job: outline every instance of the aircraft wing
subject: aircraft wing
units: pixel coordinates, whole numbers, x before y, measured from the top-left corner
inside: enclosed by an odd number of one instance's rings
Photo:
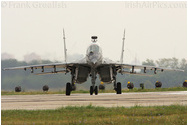
[[[32,65],[28,66],[12,67],[2,69],[4,70],[25,70],[25,71],[29,69],[30,71],[31,69],[31,73],[33,73],[35,69],[41,69],[41,72],[43,73],[36,73],[36,75],[52,74],[57,73],[65,73],[69,72],[72,67],[75,66],[79,66],[79,65],[83,66],[87,66],[87,62],[86,64],[85,59],[83,59],[76,62],[66,63],[58,63],[46,64]],[[53,68],[53,71],[51,72],[45,72],[45,68]],[[62,70],[56,71],[56,68],[62,68],[67,70]]]
[[[115,66],[121,66],[121,68],[126,68],[133,69],[131,68],[136,69],[140,69],[153,70],[158,70],[165,71],[163,70],[168,71],[182,71],[182,72],[185,70],[178,69],[166,68],[162,67],[150,66],[142,65],[138,65],[124,64],[115,64]]]
[[[52,64],[45,64],[35,65],[25,66],[15,67],[5,68],[2,70],[19,70],[24,69],[22,70],[31,69],[35,69],[50,68],[55,68],[53,67],[60,68],[64,68],[68,65],[72,65],[71,64],[61,63],[54,63]]]
[[[113,61],[106,58],[103,60],[102,66],[103,65],[108,65],[115,66],[117,70],[117,72],[124,74],[133,74],[144,75],[148,76],[146,74],[137,73],[133,70],[136,69],[143,69],[144,71],[144,73],[146,73],[146,70],[153,70],[156,75],[156,71],[160,70],[160,71],[164,72],[162,71],[179,71],[183,72],[185,70],[177,69],[168,68],[160,67],[153,66],[141,65],[125,64],[118,63]],[[131,71],[123,70],[125,69],[131,69]]]
[[[139,65],[124,64],[114,64],[118,69],[117,71],[122,74],[133,74],[140,75],[145,76],[143,75],[148,76],[148,74],[146,74],[146,70],[153,70],[155,75],[157,72],[158,71],[162,71],[160,72],[167,71],[179,71],[183,72],[185,70],[178,69],[166,68],[153,66]],[[142,69],[145,71],[142,73],[137,73],[133,70],[135,69]],[[127,68],[132,70],[131,71],[123,70]]]
[[[83,66],[87,66],[87,64],[83,63],[54,63],[52,64],[47,64],[33,65],[27,66],[15,67],[5,68],[2,70],[25,70],[25,71],[29,69],[30,71],[31,69],[31,73],[34,73],[34,70],[37,69],[41,69],[41,73],[36,73],[36,75],[42,75],[49,74],[64,73],[70,72],[70,69],[74,66],[80,65]],[[46,71],[45,73],[45,68],[53,68],[53,71],[49,72]],[[66,70],[58,70],[57,72],[56,68],[62,68]]]

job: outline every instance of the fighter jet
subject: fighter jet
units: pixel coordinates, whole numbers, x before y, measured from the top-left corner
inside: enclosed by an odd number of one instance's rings
[[[151,66],[140,65],[126,64],[123,63],[124,46],[125,38],[125,30],[124,30],[122,46],[121,57],[119,62],[115,62],[107,58],[104,58],[102,54],[102,50],[100,46],[98,45],[97,40],[98,36],[92,36],[91,39],[92,42],[87,49],[85,58],[78,60],[80,61],[71,62],[67,62],[67,52],[65,38],[65,33],[63,29],[64,50],[65,60],[65,62],[61,63],[44,64],[27,66],[5,68],[2,70],[13,70],[22,69],[26,71],[26,70],[30,69],[33,74],[35,69],[41,69],[41,73],[36,73],[36,75],[54,74],[59,73],[70,73],[72,78],[71,81],[66,84],[66,95],[70,95],[75,83],[80,84],[85,83],[90,76],[91,78],[90,95],[93,95],[93,93],[98,94],[98,88],[95,84],[97,76],[97,74],[99,75],[99,79],[103,82],[108,84],[113,83],[116,94],[120,94],[122,93],[121,88],[121,83],[116,81],[116,77],[117,73],[126,74],[135,74],[142,75],[146,74],[146,70],[153,70],[155,75],[159,70],[162,72],[166,70],[171,71],[182,71],[184,70],[176,69],[166,68]],[[50,68],[54,68],[52,72],[45,72],[45,67],[46,69]],[[136,73],[135,69],[143,69],[143,73]],[[62,68],[62,70],[58,70],[55,68]]]

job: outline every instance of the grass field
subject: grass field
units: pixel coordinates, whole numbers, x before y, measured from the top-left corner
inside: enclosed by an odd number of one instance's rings
[[[122,91],[123,93],[136,92],[152,92],[167,91],[187,91],[187,88],[181,87],[175,87],[171,88],[163,88],[147,89],[139,89],[135,88],[130,90],[128,89],[123,89]],[[6,91],[1,91],[1,95],[30,95],[45,94],[65,94],[65,91],[61,91],[62,90],[58,91],[50,91],[46,92],[40,91],[32,91],[22,92]],[[105,90],[103,91],[99,91],[99,93],[117,93],[113,90]],[[89,93],[89,91],[80,90],[78,91],[73,91],[70,93]]]
[[[145,107],[137,106],[129,108],[119,107],[108,108],[102,107],[95,107],[91,105],[83,107],[84,106],[78,107],[65,107],[54,110],[2,110],[1,113],[1,124],[3,125],[7,125],[11,124],[16,125],[32,125],[36,124],[41,125],[45,124],[46,125],[64,125],[68,124],[73,125],[75,124],[80,125],[84,124],[93,125],[128,125],[145,125],[143,124],[150,125],[186,125],[187,123],[187,106],[173,105],[169,106],[165,106]]]

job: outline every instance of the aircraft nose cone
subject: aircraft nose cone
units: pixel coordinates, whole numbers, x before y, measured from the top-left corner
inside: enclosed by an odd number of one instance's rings
[[[92,64],[96,65],[95,64],[97,63],[97,59],[93,59],[91,60]]]
[[[88,58],[91,65],[96,65],[98,61],[98,55],[94,54],[90,54]]]

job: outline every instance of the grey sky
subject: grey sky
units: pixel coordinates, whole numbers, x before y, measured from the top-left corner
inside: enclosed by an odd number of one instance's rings
[[[1,30],[2,34],[2,46],[1,51],[2,53],[6,52],[14,55],[16,59],[23,60],[23,55],[34,52],[40,55],[42,59],[63,60],[64,56],[63,49],[62,32],[62,28],[65,28],[68,53],[70,55],[77,54],[81,54],[85,55],[86,49],[91,42],[90,38],[93,34],[98,36],[98,42],[102,47],[104,56],[112,59],[113,60],[119,60],[121,52],[123,29],[126,28],[125,52],[124,57],[124,62],[129,63],[137,57],[138,60],[142,61],[148,58],[156,60],[160,58],[168,58],[175,57],[180,59],[187,57],[187,17],[186,2],[141,2],[137,3],[125,2],[55,2],[4,2],[2,5],[2,18],[1,16],[2,28]]]

